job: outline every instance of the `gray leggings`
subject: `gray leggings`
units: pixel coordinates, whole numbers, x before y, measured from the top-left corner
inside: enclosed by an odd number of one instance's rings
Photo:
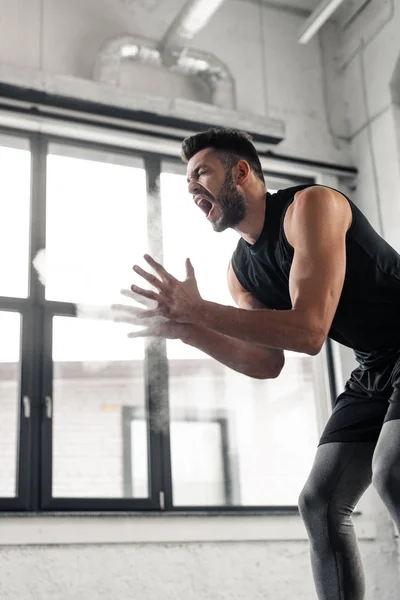
[[[365,585],[364,574],[351,516],[355,506],[372,481],[400,532],[400,420],[392,420],[384,424],[377,444],[365,442],[333,442],[319,446],[310,475],[300,495],[299,502],[299,509],[310,540],[310,552],[312,568],[317,594],[319,600],[363,600],[365,596]]]

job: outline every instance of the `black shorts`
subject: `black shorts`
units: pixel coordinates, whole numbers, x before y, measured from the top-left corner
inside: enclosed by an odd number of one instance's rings
[[[385,356],[377,357],[369,364],[362,365],[354,370],[346,384],[344,392],[339,395],[321,437],[318,445],[331,442],[377,442],[383,423],[392,420],[400,419],[400,350],[387,352]]]

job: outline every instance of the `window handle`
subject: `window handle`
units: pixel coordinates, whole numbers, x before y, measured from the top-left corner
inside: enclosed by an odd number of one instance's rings
[[[45,399],[45,403],[46,415],[48,419],[51,419],[52,417],[52,399],[50,396],[46,396]]]
[[[30,399],[28,396],[24,396],[23,399],[23,405],[24,417],[27,419],[29,419],[31,415],[31,412]]]

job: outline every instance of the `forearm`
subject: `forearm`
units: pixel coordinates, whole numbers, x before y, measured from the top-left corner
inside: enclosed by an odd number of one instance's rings
[[[294,310],[246,310],[207,301],[203,301],[198,322],[206,328],[238,340],[275,349],[289,350],[311,354],[316,354],[323,342],[324,336],[322,330],[312,325],[302,312]]]
[[[284,358],[282,351],[271,348],[264,348],[259,345],[242,341],[206,328],[198,325],[190,325],[185,326],[181,339],[185,343],[199,349],[226,366],[236,371],[257,379],[265,379],[274,378],[278,376],[283,366]]]

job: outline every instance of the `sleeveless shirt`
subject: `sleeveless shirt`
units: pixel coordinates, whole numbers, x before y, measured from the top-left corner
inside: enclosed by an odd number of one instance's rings
[[[328,337],[353,349],[359,364],[374,363],[379,356],[391,354],[394,349],[400,350],[400,256],[374,229],[365,216],[347,196],[339,192],[348,200],[352,211],[352,223],[346,235],[346,270],[344,284]],[[232,267],[237,278],[243,287],[270,309],[290,310],[292,306],[289,290],[289,278],[294,252],[284,233],[284,217],[297,192],[316,184],[308,184],[283,189],[274,194],[267,192],[264,224],[260,235],[253,246],[241,237],[232,256]]]

